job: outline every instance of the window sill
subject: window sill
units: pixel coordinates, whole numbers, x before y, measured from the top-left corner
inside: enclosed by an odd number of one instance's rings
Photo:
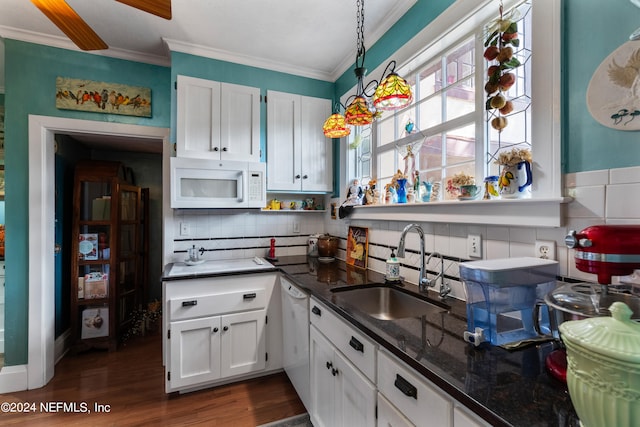
[[[432,222],[497,225],[508,226],[547,227],[561,227],[563,217],[563,204],[570,202],[572,198],[562,198],[536,199],[503,199],[497,200],[445,201],[425,203],[357,206],[349,218],[360,220],[384,220],[416,222]]]

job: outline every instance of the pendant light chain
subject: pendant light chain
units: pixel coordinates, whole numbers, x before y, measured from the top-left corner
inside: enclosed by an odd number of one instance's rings
[[[364,43],[364,0],[357,0],[357,26],[356,31],[357,35],[356,58],[356,67],[364,67],[365,53],[366,53]]]

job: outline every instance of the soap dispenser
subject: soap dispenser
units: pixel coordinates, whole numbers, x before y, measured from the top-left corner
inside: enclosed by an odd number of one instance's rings
[[[385,281],[388,283],[400,283],[400,263],[396,257],[393,249],[392,248],[390,256],[386,261],[386,270]]]

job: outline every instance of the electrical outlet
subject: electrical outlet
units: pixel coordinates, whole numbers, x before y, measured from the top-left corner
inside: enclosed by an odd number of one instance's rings
[[[555,241],[535,241],[535,257],[545,259],[555,260]]]
[[[293,233],[300,233],[300,223],[298,222],[294,222],[293,225]]]
[[[478,258],[482,258],[482,244],[480,235],[473,235],[469,234],[467,240],[467,251],[469,257]]]
[[[190,235],[190,224],[186,222],[181,222],[180,225],[180,235],[182,236],[186,236]]]

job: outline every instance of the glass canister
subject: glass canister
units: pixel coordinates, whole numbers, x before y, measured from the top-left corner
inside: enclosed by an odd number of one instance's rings
[[[500,199],[499,178],[498,176],[487,176],[484,180],[484,193],[483,200],[489,200]]]

